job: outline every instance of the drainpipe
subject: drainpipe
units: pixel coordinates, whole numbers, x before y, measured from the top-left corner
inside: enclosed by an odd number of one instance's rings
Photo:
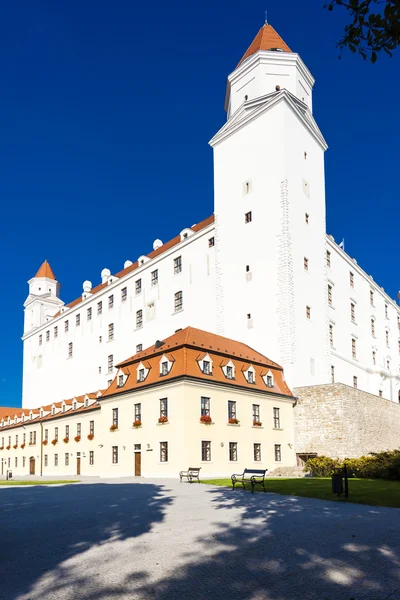
[[[40,450],[40,476],[44,475],[43,474],[43,432],[43,425],[41,421],[40,424],[41,429]]]

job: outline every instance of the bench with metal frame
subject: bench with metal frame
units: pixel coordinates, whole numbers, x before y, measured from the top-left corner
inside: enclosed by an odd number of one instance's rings
[[[262,487],[265,493],[266,492],[265,485],[265,477],[268,469],[246,469],[240,474],[233,474],[231,477],[232,485],[232,489],[234,489],[236,484],[242,484],[245,490],[245,483],[250,483],[252,489],[252,493],[254,493],[254,488],[258,485]]]
[[[200,484],[199,475],[201,468],[197,468],[189,467],[190,468],[186,471],[182,471],[179,473],[180,481],[181,483],[183,478],[187,479],[189,483],[192,483],[193,479],[197,479],[197,480]]]

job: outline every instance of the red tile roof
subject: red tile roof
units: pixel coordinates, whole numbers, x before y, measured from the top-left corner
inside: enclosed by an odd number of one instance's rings
[[[52,269],[51,268],[50,264],[45,260],[37,272],[35,276],[36,278],[41,277],[47,277],[45,278],[56,280],[56,278]]]
[[[287,45],[271,25],[265,24],[259,31],[237,66],[240,66],[245,59],[260,50],[264,50],[265,51],[277,48],[286,52],[291,52],[290,48]]]

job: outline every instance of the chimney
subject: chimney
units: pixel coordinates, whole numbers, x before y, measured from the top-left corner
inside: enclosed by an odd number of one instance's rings
[[[128,260],[124,262],[124,269],[126,269],[133,264],[133,262],[129,260]]]
[[[91,291],[92,287],[92,282],[91,282],[87,280],[83,282],[83,291],[87,293]]]
[[[107,281],[108,279],[111,275],[111,273],[109,269],[106,268],[101,271],[101,275],[102,283],[108,282]]]
[[[160,239],[156,239],[153,243],[153,250],[157,250],[159,248],[163,245],[163,243]]]

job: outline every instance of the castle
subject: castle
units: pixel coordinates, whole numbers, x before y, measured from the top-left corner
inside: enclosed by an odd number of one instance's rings
[[[60,299],[60,285],[47,261],[29,282],[29,295],[25,302],[23,381],[23,408],[31,408],[60,401],[88,391],[107,388],[117,374],[117,363],[188,326],[242,341],[283,366],[288,386],[297,388],[339,382],[395,402],[400,401],[400,309],[394,300],[326,233],[325,208],[324,155],[327,145],[312,113],[313,76],[298,54],[292,51],[270,24],[265,24],[228,78],[225,99],[227,121],[209,142],[214,152],[215,213],[198,224],[182,228],[176,237],[165,243],[156,238],[151,251],[121,265],[121,271],[113,274],[105,267],[101,272],[101,283],[94,287],[85,280],[81,296],[68,304]]]

